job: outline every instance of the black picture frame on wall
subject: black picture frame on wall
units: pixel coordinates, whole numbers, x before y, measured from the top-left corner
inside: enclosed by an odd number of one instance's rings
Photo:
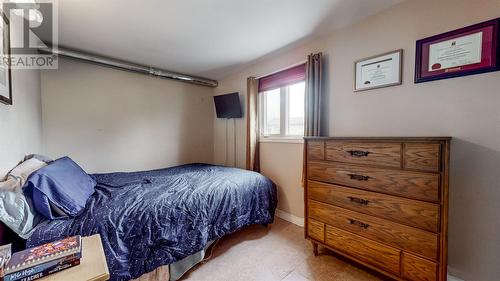
[[[3,61],[0,61],[0,103],[8,105],[13,105],[12,91],[12,87],[11,68],[3,62],[5,58],[10,58],[11,53],[10,42],[10,24],[9,20],[5,14],[1,11],[1,20],[0,31],[1,35],[0,50],[0,57]]]
[[[416,43],[415,78],[415,83],[419,83],[459,77],[496,71],[500,71],[500,18],[495,19],[476,24],[441,34],[419,40]],[[451,49],[451,46],[460,45],[460,40],[465,41],[473,36],[475,36],[480,39],[476,41],[477,45],[477,61],[471,61],[471,63],[457,64],[456,66],[442,67],[440,63],[434,63],[432,66],[430,57],[436,56],[430,52],[431,45],[437,50],[439,44],[450,44],[450,49],[442,48],[440,53],[447,55],[454,51],[461,51],[456,49]],[[470,38],[469,42],[475,42]],[[448,58],[454,59],[450,55]]]

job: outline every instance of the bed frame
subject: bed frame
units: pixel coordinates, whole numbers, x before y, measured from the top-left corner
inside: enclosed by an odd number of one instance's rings
[[[0,245],[3,245],[12,244],[12,252],[15,252],[19,251],[24,250],[26,246],[26,242],[25,240],[21,238],[9,228],[2,222],[0,222]]]

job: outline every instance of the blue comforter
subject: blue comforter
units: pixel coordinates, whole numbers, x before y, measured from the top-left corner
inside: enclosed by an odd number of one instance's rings
[[[87,202],[85,212],[74,218],[48,221],[39,225],[27,242],[27,246],[31,247],[72,235],[88,236],[99,233],[101,236],[112,280],[125,280],[136,278],[161,266],[170,264],[203,249],[207,242],[218,238],[252,224],[267,224],[272,223],[277,202],[276,189],[272,182],[260,174],[239,169],[203,164],[192,164],[165,169],[143,172],[125,173],[97,174],[93,176],[97,182],[96,191]]]

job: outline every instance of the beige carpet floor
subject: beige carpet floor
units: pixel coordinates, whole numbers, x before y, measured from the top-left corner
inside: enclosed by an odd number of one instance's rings
[[[366,270],[349,263],[344,259],[334,256],[327,250],[320,247],[320,253],[318,257],[313,256],[311,243],[304,239],[303,228],[277,218],[274,224],[267,227],[259,226],[252,226],[223,238],[214,249],[210,260],[197,266],[185,275],[182,280],[219,281],[303,281],[311,280],[354,281],[363,281],[382,280],[376,276]]]

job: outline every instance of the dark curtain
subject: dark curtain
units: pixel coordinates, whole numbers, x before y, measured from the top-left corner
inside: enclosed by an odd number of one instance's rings
[[[305,121],[304,136],[308,137],[315,136],[321,136],[321,106],[323,74],[322,53],[315,54],[309,54],[306,65],[306,81],[305,104]],[[304,148],[303,152],[304,156],[302,178],[302,185],[305,186],[306,182],[306,168],[305,164],[306,160],[306,148],[304,143]]]
[[[305,109],[305,136],[321,136],[321,108],[322,86],[322,75],[323,71],[322,58],[322,53],[308,55],[306,67],[306,76]]]

